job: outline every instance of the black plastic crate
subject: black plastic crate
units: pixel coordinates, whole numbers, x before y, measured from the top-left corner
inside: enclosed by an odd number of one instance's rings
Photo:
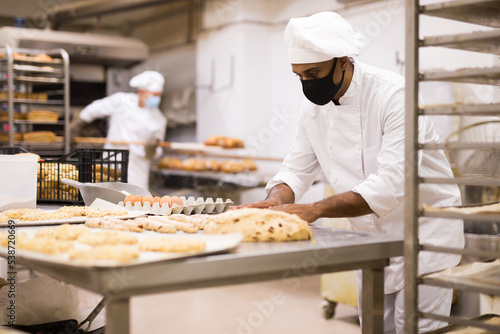
[[[66,178],[76,180],[87,183],[106,182],[122,182],[126,183],[128,178],[128,166],[129,150],[101,149],[76,149],[70,153],[54,160],[45,160],[39,162],[39,171],[37,195],[38,201],[45,202],[70,202],[82,204],[83,202],[78,189],[60,182],[61,178]]]
[[[52,159],[40,160],[38,164],[37,187],[37,202],[84,204],[78,188],[67,185],[60,182],[61,178],[66,178],[76,180],[80,182],[122,182],[126,183],[128,179],[128,168],[129,150],[102,149],[90,149],[84,148],[77,149],[68,154],[56,159]],[[0,147],[0,154],[13,154],[28,152],[20,147]]]

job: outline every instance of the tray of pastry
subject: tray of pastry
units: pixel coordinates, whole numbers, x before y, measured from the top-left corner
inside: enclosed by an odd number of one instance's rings
[[[84,223],[88,218],[107,217],[115,217],[121,219],[129,219],[144,216],[146,213],[139,211],[129,211],[124,209],[114,210],[106,210],[98,208],[88,207],[65,206],[55,210],[29,209],[13,209],[0,212],[0,227],[9,226],[9,220],[16,219],[16,225],[28,226],[49,225],[58,225],[66,223]]]
[[[61,264],[73,266],[98,267],[112,267],[136,265],[153,262],[178,259],[227,252],[237,247],[242,239],[242,235],[237,233],[220,235],[206,235],[202,233],[190,234],[179,231],[173,234],[160,233],[150,230],[144,230],[140,232],[121,231],[96,228],[90,228],[82,224],[68,224],[55,227],[26,227],[15,230],[15,235],[9,231],[0,231],[0,256],[7,257],[10,251],[15,248],[16,260],[28,259],[41,261],[45,263]]]

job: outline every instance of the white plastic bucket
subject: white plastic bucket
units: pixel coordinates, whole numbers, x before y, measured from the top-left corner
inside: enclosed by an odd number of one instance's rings
[[[0,211],[11,209],[24,208],[36,208],[37,173],[37,166],[38,160],[36,155],[0,155]]]

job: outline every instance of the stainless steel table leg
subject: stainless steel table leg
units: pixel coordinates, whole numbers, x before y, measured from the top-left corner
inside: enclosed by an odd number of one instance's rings
[[[384,268],[375,268],[371,269],[363,269],[362,274],[362,334],[378,334],[383,333],[384,321],[383,317],[384,315]]]
[[[121,298],[119,299],[111,299],[111,300],[106,307],[106,325],[105,334],[130,334],[130,298]]]

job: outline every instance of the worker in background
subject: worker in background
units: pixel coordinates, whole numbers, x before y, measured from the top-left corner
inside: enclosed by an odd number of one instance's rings
[[[300,112],[298,127],[290,152],[283,162],[282,168],[267,185],[268,199],[242,207],[268,208],[296,214],[311,223],[322,217],[348,217],[354,230],[367,232],[388,234],[398,238],[404,238],[405,154],[405,79],[398,74],[376,68],[354,60],[363,44],[363,37],[337,13],[323,12],[308,17],[291,19],[284,31],[292,70],[300,79],[305,97]],[[384,319],[385,333],[404,333],[404,257],[392,258],[385,272],[385,306]],[[463,222],[459,220],[421,218],[419,230],[420,243],[460,248],[464,247]],[[419,311],[449,316],[453,290],[428,286],[419,286]],[[450,206],[460,204],[460,193],[457,185],[425,184],[420,186],[422,201],[432,206]],[[448,162],[442,150],[428,150],[420,153],[418,161],[407,163],[419,163],[422,177],[454,177]],[[459,263],[460,256],[451,254],[420,252],[419,265],[421,274],[452,267]],[[296,204],[322,171],[337,194],[311,204]],[[420,143],[429,143],[439,141],[431,120],[422,117],[419,130]],[[419,331],[431,331],[446,324],[430,319],[420,319]],[[359,276],[358,287],[362,288]]]
[[[158,108],[160,103],[164,84],[164,77],[156,71],[146,71],[135,76],[130,80],[129,85],[137,89],[137,93],[127,93],[119,92],[102,99],[95,101],[81,111],[79,117],[72,122],[71,130],[72,134],[78,133],[84,123],[89,123],[100,118],[109,117],[109,127],[107,137],[108,141],[143,142],[145,145],[135,144],[121,145],[109,143],[105,144],[104,148],[111,149],[129,149],[128,176],[128,183],[136,185],[145,189],[149,189],[149,170],[151,160],[157,152],[157,142],[164,140],[166,131],[167,119]]]

